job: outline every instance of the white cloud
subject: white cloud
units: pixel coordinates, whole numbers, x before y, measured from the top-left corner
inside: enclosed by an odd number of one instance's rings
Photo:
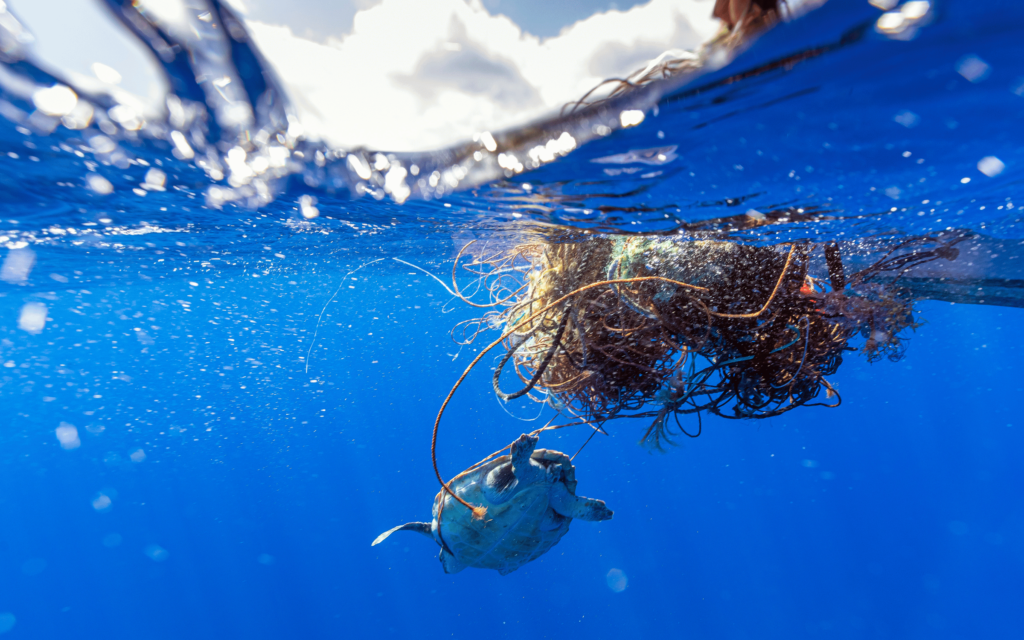
[[[361,146],[398,150],[422,150],[442,147],[472,137],[475,133],[519,125],[549,113],[580,96],[607,77],[626,76],[667,49],[694,49],[715,34],[719,24],[710,17],[712,2],[696,0],[655,0],[624,12],[614,10],[598,14],[562,30],[558,36],[542,40],[523,31],[507,17],[490,15],[478,0],[385,0],[356,14],[350,35],[322,44],[295,36],[288,27],[249,21],[252,36],[286,84],[307,131],[341,147]]]

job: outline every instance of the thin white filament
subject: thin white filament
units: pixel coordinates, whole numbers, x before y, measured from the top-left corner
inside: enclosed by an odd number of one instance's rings
[[[380,261],[384,260],[384,258],[379,258],[363,264],[347,273],[342,279],[330,299],[326,302],[319,315],[309,349],[307,353],[305,371],[308,375],[311,354],[316,342],[317,334],[322,321],[322,318],[329,304],[333,301],[340,291],[342,287],[351,275],[365,267]]]
[[[391,258],[394,260],[401,263],[418,270],[424,273],[432,278],[448,291],[450,295],[457,297],[461,297],[449,287],[439,278],[421,267],[398,258]]]

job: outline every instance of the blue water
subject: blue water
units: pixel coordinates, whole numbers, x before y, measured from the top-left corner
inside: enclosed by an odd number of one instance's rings
[[[58,126],[49,134],[0,119],[0,241],[3,257],[30,249],[35,260],[26,280],[0,283],[0,629],[5,638],[654,637],[747,638],[1017,638],[1024,630],[1023,423],[1015,398],[1021,397],[1021,305],[924,300],[904,360],[871,364],[853,352],[830,380],[844,398],[839,410],[806,407],[760,422],[704,418],[702,435],[658,455],[636,445],[647,423],[614,422],[575,459],[580,494],[606,500],[616,516],[602,523],[577,522],[553,551],[508,576],[476,569],[445,575],[432,541],[401,533],[372,548],[374,536],[401,522],[427,519],[437,486],[430,460],[430,429],[442,399],[483,342],[460,350],[447,335],[456,322],[479,315],[405,260],[447,279],[456,251],[472,238],[502,246],[558,223],[603,232],[713,231],[741,241],[840,240],[854,262],[903,237],[947,230],[971,233],[977,247],[1000,247],[943,267],[955,277],[1019,279],[1022,233],[1016,201],[1022,201],[1021,7],[1012,3],[945,2],[912,41],[891,41],[870,29],[839,47],[842,37],[880,15],[865,3],[834,2],[773,31],[724,70],[664,91],[642,125],[601,138],[536,171],[402,204],[355,195],[308,163],[276,184],[268,202],[207,207],[212,177],[153,137],[110,134],[134,161],[119,168],[84,150],[83,134]],[[487,360],[462,385],[442,424],[437,455],[443,474],[452,475],[538,425],[533,403],[500,405],[492,393]],[[674,145],[676,158],[661,164],[591,162],[611,155]],[[578,428],[543,434],[540,445],[574,453],[589,433]],[[45,305],[45,326],[33,333],[18,326],[27,304]],[[985,61],[990,73],[973,83],[956,71],[966,55]],[[762,70],[772,60],[831,44],[821,55],[783,68]],[[153,166],[163,167],[169,189],[133,193]],[[777,214],[775,225],[743,227],[748,209]],[[114,192],[103,196],[86,187],[89,172],[106,176]],[[987,156],[999,157],[1006,169],[990,178],[976,167]],[[74,425],[80,444],[63,448],[56,429]],[[302,218],[300,197],[315,196],[319,218]]]

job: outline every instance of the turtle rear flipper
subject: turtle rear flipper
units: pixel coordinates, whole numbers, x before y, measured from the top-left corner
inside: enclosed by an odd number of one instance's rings
[[[612,519],[613,513],[606,505],[604,501],[577,496],[567,490],[564,484],[557,483],[552,486],[550,496],[550,505],[554,511],[564,516],[589,521],[600,521]]]
[[[453,574],[462,571],[466,566],[445,549],[442,549],[439,555],[439,559],[446,574]]]
[[[431,523],[415,522],[412,522],[397,526],[381,534],[372,542],[371,546],[375,546],[379,544],[389,537],[393,532],[404,530],[413,531],[425,535],[433,540],[433,536],[431,532]]]

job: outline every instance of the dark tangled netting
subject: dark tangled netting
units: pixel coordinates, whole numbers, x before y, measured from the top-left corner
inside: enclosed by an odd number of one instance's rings
[[[578,99],[563,106],[561,111],[562,115],[575,112],[584,107],[597,105],[628,94],[652,83],[691,73],[699,72],[706,64],[705,57],[712,51],[738,49],[746,45],[753,37],[778,23],[781,13],[787,13],[785,0],[716,0],[712,15],[721,21],[720,32],[697,53],[674,50],[667,51],[627,77],[606,79]],[[802,58],[805,54],[796,57]]]
[[[900,276],[912,267],[935,259],[956,257],[956,249],[933,238],[920,238],[899,245],[872,265],[845,279],[840,262],[830,269],[831,283],[809,276],[810,257],[824,246],[805,242],[768,247],[721,242],[618,236],[579,239],[567,237],[522,244],[509,251],[479,256],[461,266],[476,276],[476,283],[460,297],[475,306],[492,308],[483,317],[457,325],[452,334],[463,345],[491,327],[508,334],[494,376],[494,390],[504,401],[524,396],[553,406],[565,415],[598,428],[609,419],[627,417],[652,419],[641,443],[658,449],[675,434],[700,435],[702,413],[733,419],[774,417],[799,406],[838,406],[841,400],[827,378],[836,372],[852,338],[861,335],[868,360],[902,358],[906,329],[916,328],[910,296],[898,286]],[[510,365],[523,385],[516,392],[501,389],[501,372]],[[696,413],[696,424],[688,431],[679,418]],[[485,292],[490,301],[477,304],[470,297]],[[874,281],[887,273],[884,284]]]

